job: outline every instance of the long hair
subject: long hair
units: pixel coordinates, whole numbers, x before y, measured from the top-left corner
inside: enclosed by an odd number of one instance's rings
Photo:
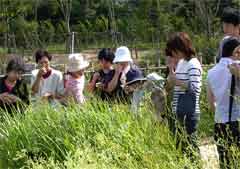
[[[184,58],[185,60],[189,60],[196,55],[196,52],[194,48],[191,40],[188,34],[184,32],[180,32],[173,34],[169,39],[166,46],[166,50],[165,48],[166,53],[171,54],[168,56],[172,56],[172,52],[175,51],[179,51],[183,53],[184,53]]]

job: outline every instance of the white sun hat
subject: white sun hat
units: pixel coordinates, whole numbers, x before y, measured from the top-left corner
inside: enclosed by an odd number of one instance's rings
[[[129,62],[133,62],[132,58],[131,57],[131,53],[129,49],[125,46],[123,46],[118,48],[117,49],[115,55],[115,60],[114,58],[113,63]]]
[[[84,69],[88,67],[89,66],[89,62],[84,60],[84,58],[82,54],[78,53],[73,53],[75,54],[70,54],[68,58],[67,71],[70,72],[76,72]]]

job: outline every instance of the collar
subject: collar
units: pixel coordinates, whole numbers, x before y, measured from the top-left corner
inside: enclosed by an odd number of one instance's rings
[[[108,73],[113,70],[113,67],[110,67],[110,69],[102,69],[103,73],[107,74]]]
[[[42,76],[45,80],[46,79],[52,74],[52,69],[48,70],[48,72]]]
[[[224,57],[220,59],[219,64],[222,65],[228,65],[233,63],[235,61],[233,59],[229,58],[224,58]]]

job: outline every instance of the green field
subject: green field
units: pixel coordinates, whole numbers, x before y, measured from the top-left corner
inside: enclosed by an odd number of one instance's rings
[[[18,114],[13,117],[3,113],[1,117],[0,132],[0,160],[1,168],[10,168],[61,169],[77,169],[81,168],[85,169],[104,168],[110,169],[115,168],[134,168],[138,169],[142,168],[157,169],[180,169],[186,167],[194,169],[202,165],[199,163],[195,164],[182,154],[180,150],[176,150],[174,138],[165,123],[161,123],[156,120],[153,108],[147,96],[141,106],[140,111],[137,115],[130,111],[129,105],[119,104],[109,104],[90,96],[87,102],[84,106],[74,105],[63,107],[53,108],[44,103],[39,104],[35,103],[29,107],[24,115]],[[199,128],[199,145],[206,141],[212,144],[213,128],[214,123],[213,112],[209,112],[206,96],[205,86],[204,84],[201,99],[201,107],[202,113]],[[206,72],[203,80],[205,84]]]

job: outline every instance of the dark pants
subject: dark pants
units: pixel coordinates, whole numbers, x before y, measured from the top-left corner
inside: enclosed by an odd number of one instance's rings
[[[219,123],[215,124],[215,139],[217,146],[219,156],[220,166],[221,169],[236,169],[240,168],[239,160],[235,158],[240,155],[239,153],[240,143],[240,129],[239,122],[228,122],[230,123],[222,124],[224,123]],[[238,154],[235,153],[238,152]]]
[[[181,149],[192,161],[195,161],[199,159],[199,157],[200,151],[198,146],[197,131],[198,123],[200,119],[200,114],[194,113],[180,113],[182,114],[177,114],[177,121],[175,130],[176,140],[176,147]]]

